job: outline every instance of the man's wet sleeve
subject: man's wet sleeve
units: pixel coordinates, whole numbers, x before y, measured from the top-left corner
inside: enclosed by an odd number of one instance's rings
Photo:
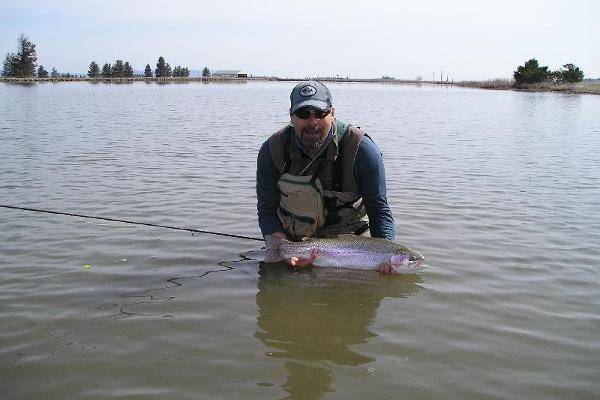
[[[371,236],[391,240],[395,240],[395,228],[392,213],[387,201],[385,171],[382,154],[376,144],[368,137],[364,137],[359,146],[354,166],[354,172],[359,191],[362,196],[368,214]]]

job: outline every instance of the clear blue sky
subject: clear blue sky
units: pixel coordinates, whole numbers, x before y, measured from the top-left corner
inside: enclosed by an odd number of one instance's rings
[[[438,79],[441,70],[456,80],[510,78],[515,67],[534,57],[554,71],[570,61],[583,69],[587,77],[600,78],[600,52],[597,47],[600,36],[600,0],[545,1],[531,0],[483,1],[460,0],[448,1],[371,1],[330,0],[326,1],[242,0],[200,2],[183,0],[173,1],[136,0],[72,1],[0,0],[0,55],[16,51],[17,36],[23,32],[37,45],[38,61],[49,71],[53,66],[60,72],[86,72],[92,59],[101,64],[119,59],[130,62],[139,71],[148,63],[153,67],[161,54],[173,66],[179,65],[194,69],[241,69],[250,74],[286,77],[322,76],[379,77],[383,75],[411,79],[419,75],[431,80],[434,70]]]

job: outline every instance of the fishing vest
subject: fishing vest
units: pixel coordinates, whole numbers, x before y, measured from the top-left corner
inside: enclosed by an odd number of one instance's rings
[[[346,233],[362,234],[367,230],[366,211],[354,177],[354,164],[359,145],[366,132],[341,121],[336,121],[332,138],[321,156],[310,165],[303,175],[299,174],[312,162],[310,158],[299,149],[294,140],[294,130],[291,124],[273,134],[269,139],[269,147],[272,160],[281,177],[277,183],[280,193],[280,201],[277,214],[288,237],[292,240],[298,240],[304,237],[335,237]]]

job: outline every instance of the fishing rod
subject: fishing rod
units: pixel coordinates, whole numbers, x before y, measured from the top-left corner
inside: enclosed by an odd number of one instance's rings
[[[1,208],[11,209],[15,210],[33,212],[50,214],[92,219],[124,223],[135,225],[139,225],[169,229],[173,230],[186,231],[194,233],[208,234],[213,235],[258,241],[262,241],[265,239],[239,235],[188,228],[175,227],[167,225],[157,224],[135,221],[105,217],[94,216],[50,210],[6,205],[0,205]]]

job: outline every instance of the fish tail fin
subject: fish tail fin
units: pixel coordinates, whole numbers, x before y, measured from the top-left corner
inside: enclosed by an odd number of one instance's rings
[[[263,261],[267,263],[271,263],[276,262],[284,260],[279,253],[279,246],[282,240],[282,239],[272,235],[266,235],[265,238],[266,251],[265,256]]]

